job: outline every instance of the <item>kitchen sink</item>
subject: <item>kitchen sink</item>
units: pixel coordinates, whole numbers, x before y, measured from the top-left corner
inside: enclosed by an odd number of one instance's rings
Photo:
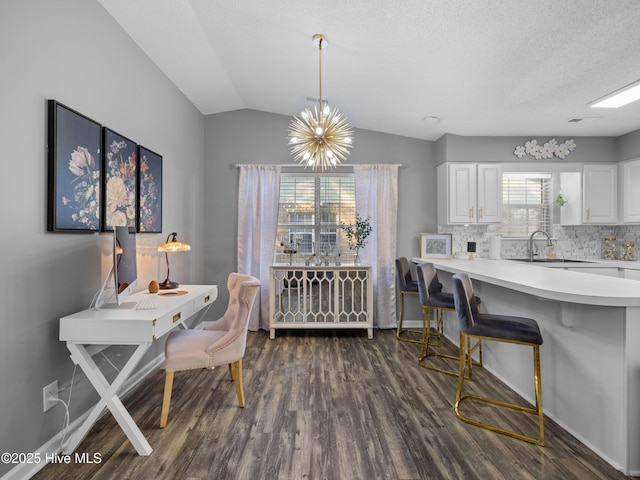
[[[593,263],[592,261],[586,260],[569,259],[559,258],[552,259],[546,258],[543,259],[535,258],[532,260],[528,258],[516,258],[508,260],[518,261],[529,263]]]

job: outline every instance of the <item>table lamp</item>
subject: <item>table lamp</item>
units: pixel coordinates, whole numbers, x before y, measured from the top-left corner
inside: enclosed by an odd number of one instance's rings
[[[158,285],[160,289],[172,289],[177,288],[179,284],[170,280],[169,275],[170,270],[169,266],[168,253],[191,251],[191,248],[189,244],[177,241],[177,233],[174,232],[168,235],[166,243],[161,244],[158,248],[159,253],[164,251],[167,265],[167,279]]]

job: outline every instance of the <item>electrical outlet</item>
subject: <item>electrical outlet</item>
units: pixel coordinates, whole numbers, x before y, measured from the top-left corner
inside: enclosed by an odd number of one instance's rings
[[[56,401],[58,398],[58,381],[56,380],[43,388],[43,412],[46,412],[58,403]]]

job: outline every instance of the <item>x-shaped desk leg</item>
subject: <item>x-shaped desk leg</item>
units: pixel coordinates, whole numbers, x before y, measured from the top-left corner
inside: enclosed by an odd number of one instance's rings
[[[97,365],[88,353],[84,345],[67,342],[67,347],[71,354],[71,358],[74,363],[80,366],[89,380],[101,397],[99,401],[78,430],[74,433],[65,449],[65,453],[69,454],[74,451],[96,421],[105,407],[109,409],[135,448],[138,454],[142,456],[148,456],[152,452],[152,448],[118,397],[117,394],[123,384],[138,363],[149,348],[151,343],[140,344],[110,385]]]

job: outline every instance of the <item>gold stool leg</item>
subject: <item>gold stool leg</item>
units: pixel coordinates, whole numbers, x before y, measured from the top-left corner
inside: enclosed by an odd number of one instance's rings
[[[544,420],[542,400],[539,347],[538,345],[526,344],[518,342],[509,342],[533,347],[535,398],[536,406],[532,408],[522,406],[485,397],[467,394],[463,395],[463,386],[465,378],[464,373],[465,367],[471,354],[470,349],[470,342],[464,333],[460,332],[460,349],[458,378],[454,410],[458,418],[466,423],[498,433],[499,433],[544,447]],[[460,404],[466,400],[473,400],[478,401],[498,407],[507,408],[516,411],[529,414],[536,415],[538,420],[538,438],[499,427],[466,417],[460,411]]]
[[[409,338],[405,335],[419,335],[421,332],[415,329],[404,329],[403,326],[405,306],[405,293],[416,294],[418,292],[404,291],[400,291],[400,316],[398,324],[396,336],[399,341],[411,343],[421,343],[420,338]]]
[[[404,316],[404,291],[400,291],[400,316],[397,329],[397,338],[400,339],[401,335]]]

